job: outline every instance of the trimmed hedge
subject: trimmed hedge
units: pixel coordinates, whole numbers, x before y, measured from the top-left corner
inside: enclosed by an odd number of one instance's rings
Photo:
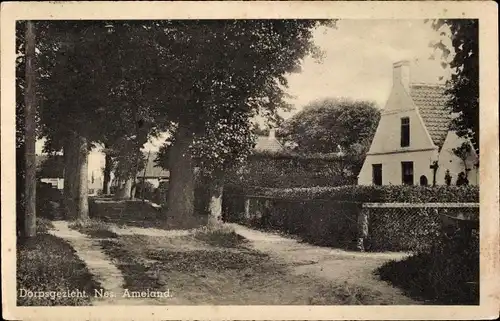
[[[352,185],[333,187],[290,188],[284,188],[246,187],[234,185],[227,185],[225,191],[231,194],[257,195],[272,198],[298,200],[318,200],[318,199],[357,202],[406,202],[410,203],[423,202],[479,202],[479,188],[476,186],[438,186],[434,187],[414,186],[366,186]]]
[[[251,154],[242,168],[235,173],[227,174],[225,178],[227,182],[231,182],[236,184],[253,185],[274,188],[280,188],[284,187],[288,188],[322,186],[338,186],[355,183],[356,179],[356,175],[352,173],[349,159],[340,157],[336,155],[321,154],[313,155],[304,155],[291,152],[271,153],[261,153]]]
[[[223,201],[224,217],[226,221],[238,222],[260,228],[276,230],[300,236],[306,241],[316,244],[351,248],[357,237],[357,218],[363,202],[406,202],[410,203],[429,202],[479,202],[479,188],[475,186],[444,186],[432,187],[410,186],[354,186],[278,189],[227,185],[225,189]],[[440,217],[431,209],[384,209],[370,209],[369,224],[369,237],[366,241],[367,249],[373,251],[426,251],[440,238],[441,229]],[[477,216],[477,209],[459,209],[447,209],[450,215],[455,211],[465,212],[467,216]],[[245,217],[245,197],[251,198],[250,215]]]

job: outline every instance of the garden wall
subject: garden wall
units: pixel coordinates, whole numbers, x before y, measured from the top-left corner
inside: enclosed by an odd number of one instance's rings
[[[403,202],[407,203],[460,202],[479,202],[479,188],[469,186],[461,187],[451,186],[429,187],[411,186],[407,187],[395,186],[351,186],[283,189],[255,188],[244,189],[228,185],[225,190],[223,204],[225,220],[239,223],[258,228],[274,230],[296,235],[313,244],[338,247],[348,249],[354,248],[362,229],[360,220],[363,203],[369,202],[388,203]],[[474,218],[478,218],[478,208],[461,208],[436,209],[432,208],[395,208],[371,209],[367,218],[368,236],[364,243],[368,251],[420,251],[428,249],[441,235],[441,218],[438,211],[445,211],[451,216],[456,216],[461,213]]]

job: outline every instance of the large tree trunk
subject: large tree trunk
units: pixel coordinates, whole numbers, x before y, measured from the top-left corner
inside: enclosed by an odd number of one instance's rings
[[[222,204],[223,188],[223,184],[216,179],[210,189],[210,195],[208,207],[209,214],[208,221],[208,225],[212,226],[216,226],[222,224]]]
[[[89,218],[88,199],[88,143],[86,138],[82,136],[77,137],[78,148],[77,152],[78,166],[77,171],[78,175],[75,188],[76,190],[75,201],[77,212],[77,218],[80,220],[86,220]]]
[[[33,65],[35,56],[35,44],[34,23],[31,21],[26,21],[26,62],[25,77],[26,81],[25,98],[25,163],[26,167],[25,172],[25,216],[23,233],[25,237],[34,237],[36,234],[36,158],[35,149],[36,135],[35,131],[36,127],[35,119],[36,115],[35,69]]]
[[[75,185],[76,187],[75,181],[78,177],[77,166],[77,154],[75,146],[77,144],[76,140],[76,136],[74,133],[70,133],[67,138],[65,143],[63,152],[64,154],[64,179],[63,194],[64,198],[65,218],[68,219],[73,219],[77,216],[76,213],[76,205],[74,201],[76,192]]]
[[[190,153],[189,147],[192,142],[192,136],[185,128],[179,127],[175,137],[175,141],[170,150],[169,159],[170,180],[169,185],[167,203],[167,214],[168,220],[172,220],[179,223],[188,222],[194,217],[194,174],[192,157]]]
[[[111,180],[112,159],[111,155],[106,154],[105,157],[104,173],[103,182],[103,194],[108,195],[110,194]],[[108,145],[104,147],[108,148]]]
[[[123,185],[123,186],[120,192],[121,192],[120,197],[123,199],[130,199],[131,197],[131,192],[133,184],[133,180],[132,178],[128,178]]]
[[[140,150],[139,146],[136,146],[136,149],[134,153],[134,166],[132,169],[132,177],[130,178],[131,182],[130,191],[130,198],[131,200],[135,199],[136,190],[137,186],[137,177],[138,171]]]

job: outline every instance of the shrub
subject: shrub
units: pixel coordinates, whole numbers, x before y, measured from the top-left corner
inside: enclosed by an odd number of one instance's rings
[[[387,281],[404,290],[410,295],[417,298],[427,300],[437,304],[479,304],[479,236],[476,232],[470,243],[464,243],[463,239],[459,234],[448,240],[444,239],[434,244],[429,251],[413,255],[402,261],[392,261],[379,268],[376,272],[383,280]]]
[[[326,186],[337,186],[355,183],[356,179],[355,175],[348,171],[346,165],[350,161],[334,155],[326,154],[310,155],[306,155],[289,152],[273,153],[260,152],[250,155],[245,165],[241,170],[231,174],[226,174],[226,181],[232,183],[242,185],[252,185],[275,188],[280,187],[292,188],[297,187]]]
[[[214,227],[207,226],[197,229],[194,233],[194,237],[206,243],[214,246],[221,247],[233,248],[239,246],[247,240],[235,232],[234,229],[223,225]]]
[[[432,187],[410,186],[353,186],[277,189],[257,187],[244,187],[236,185],[226,185],[223,202],[224,220],[238,222],[261,228],[277,230],[297,235],[310,242],[316,244],[345,247],[351,247],[357,237],[357,218],[363,202],[477,202],[479,198],[479,188],[472,186],[444,186]],[[374,251],[420,251],[429,249],[441,232],[440,216],[431,209],[383,209],[370,209],[369,224],[369,237],[367,241],[368,249]],[[245,216],[245,194],[251,198],[250,215]],[[477,216],[477,208],[471,214]],[[264,198],[252,197],[257,195]],[[460,211],[465,209],[454,209]]]
[[[80,233],[85,234],[92,237],[99,238],[116,238],[117,234],[110,230],[110,228],[108,224],[104,222],[97,220],[88,220],[84,221],[76,221],[70,224],[69,227],[80,232]]]
[[[142,181],[138,181],[136,185],[135,194],[135,198],[141,199],[143,198],[149,200],[153,200],[155,195],[155,191],[156,189],[153,184],[147,181],[143,182]]]
[[[52,187],[52,185],[47,183],[39,182],[38,181],[36,194],[37,210],[37,216],[44,217],[44,218],[53,219],[57,217],[61,214],[59,211],[62,204],[63,195],[61,191],[56,188]]]
[[[319,186],[308,188],[276,188],[254,187],[246,187],[234,185],[229,185],[225,188],[230,194],[233,190],[238,193],[251,194],[275,198],[299,200],[314,200],[319,199],[358,202],[407,202],[411,203],[420,202],[479,202],[479,188],[476,186],[438,186],[434,187],[414,186],[367,186],[353,185],[333,187],[323,187]]]
[[[166,203],[168,194],[168,190],[169,182],[167,181],[161,181],[156,189],[154,193],[153,201],[158,204],[163,205]]]

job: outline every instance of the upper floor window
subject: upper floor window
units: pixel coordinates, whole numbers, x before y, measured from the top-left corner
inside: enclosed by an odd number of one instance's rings
[[[403,117],[405,118],[401,118],[401,147],[408,147],[410,144],[410,121],[409,117]]]

